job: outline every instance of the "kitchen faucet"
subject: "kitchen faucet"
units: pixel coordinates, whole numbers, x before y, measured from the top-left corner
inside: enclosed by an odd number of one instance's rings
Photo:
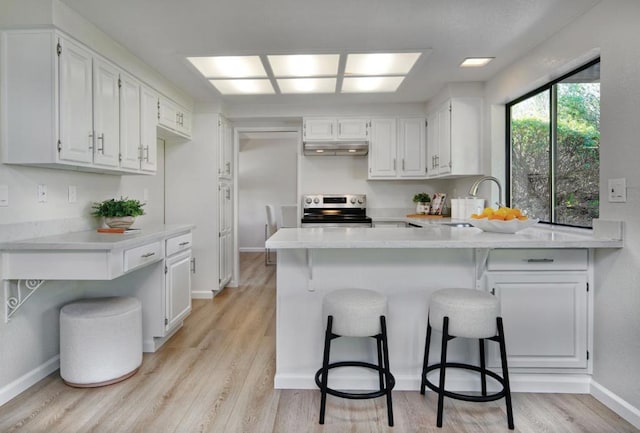
[[[469,195],[475,198],[477,196],[477,192],[480,184],[484,182],[489,180],[495,182],[498,188],[499,197],[498,208],[504,206],[502,199],[502,188],[500,183],[498,179],[492,176],[484,176],[477,180],[471,187],[469,191]]]

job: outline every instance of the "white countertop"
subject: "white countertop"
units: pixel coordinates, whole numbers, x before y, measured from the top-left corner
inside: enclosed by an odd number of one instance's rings
[[[525,229],[515,234],[492,233],[483,231],[474,227],[450,227],[442,223],[451,221],[447,219],[429,220],[419,219],[405,219],[403,220],[424,226],[420,228],[282,228],[266,241],[266,248],[274,249],[360,248],[619,248],[623,247],[623,240],[595,238],[591,230],[570,230],[539,225]]]
[[[109,250],[127,248],[148,243],[192,230],[196,226],[184,224],[186,225],[150,225],[129,233],[120,234],[106,233],[99,233],[95,230],[80,231],[51,236],[41,237],[0,243],[0,250],[10,251],[15,250]]]

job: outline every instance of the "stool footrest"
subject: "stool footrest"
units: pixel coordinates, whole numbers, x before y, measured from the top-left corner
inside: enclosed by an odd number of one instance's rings
[[[367,399],[380,397],[385,395],[395,387],[395,379],[391,372],[374,364],[357,361],[344,361],[329,364],[328,369],[343,367],[362,367],[371,369],[382,373],[385,377],[386,386],[379,390],[365,393],[361,393],[341,391],[327,387],[326,392],[331,395],[348,399]],[[315,381],[318,387],[322,388],[322,383],[321,379],[322,373],[322,369],[319,369],[315,375]]]
[[[484,373],[498,382],[502,385],[502,389],[495,393],[480,396],[476,395],[463,394],[450,391],[445,389],[442,393],[447,397],[460,400],[474,402],[486,402],[498,400],[506,396],[504,379],[494,372],[486,369],[485,368]],[[434,384],[427,378],[427,374],[431,371],[440,370],[441,366],[441,362],[427,367],[425,371],[424,378],[425,383],[432,391],[439,393],[441,388]],[[451,362],[445,363],[445,368],[455,368],[469,370],[483,373],[483,369],[477,366],[468,364]]]

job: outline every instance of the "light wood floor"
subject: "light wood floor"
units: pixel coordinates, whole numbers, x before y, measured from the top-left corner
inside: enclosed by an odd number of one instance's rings
[[[318,425],[319,392],[315,390],[273,390],[273,379],[275,364],[275,266],[265,267],[263,254],[243,252],[241,262],[241,284],[239,288],[228,288],[212,300],[195,300],[192,313],[181,330],[156,354],[145,354],[142,367],[136,375],[121,383],[97,389],[76,389],[65,386],[56,372],[0,408],[0,432],[128,432],[162,433],[167,432],[258,432],[293,433],[316,432],[389,432],[494,433],[507,432],[503,401],[481,404],[446,400],[443,429],[435,428],[435,399],[432,392],[423,397],[417,392],[393,392],[396,427],[387,427],[385,402],[383,398],[365,401],[348,401],[329,396],[325,426]],[[513,395],[516,432],[538,433],[555,432],[623,433],[638,431],[589,395],[527,394],[518,393]]]

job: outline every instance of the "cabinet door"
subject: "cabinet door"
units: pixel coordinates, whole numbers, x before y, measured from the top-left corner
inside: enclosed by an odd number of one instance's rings
[[[158,125],[173,131],[176,130],[177,109],[174,103],[166,98],[160,96],[158,104]]]
[[[94,154],[94,164],[104,166],[114,167],[119,165],[119,141],[120,137],[119,120],[119,72],[116,67],[99,58],[94,58],[93,96],[95,141]]]
[[[449,165],[451,174],[456,175],[476,175],[482,173],[481,166],[481,142],[482,120],[482,99],[474,97],[460,97],[451,99],[451,111],[450,115],[451,127]]]
[[[402,118],[398,120],[398,158],[400,162],[400,171],[399,173],[401,177],[422,178],[426,177],[426,122],[425,118]]]
[[[141,96],[140,83],[131,77],[123,73],[120,77],[120,150],[121,157],[120,166],[124,168],[139,170],[140,168],[141,142]]]
[[[428,117],[427,130],[427,156],[426,169],[429,177],[436,176],[438,173],[436,163],[438,154],[439,126],[439,116],[437,112]]]
[[[166,270],[165,288],[166,292],[166,313],[165,330],[169,330],[173,328],[183,320],[191,312],[191,249],[167,258],[165,262]]]
[[[89,163],[93,161],[93,142],[92,91],[92,54],[81,46],[67,39],[60,38],[59,41],[61,49],[59,59],[59,102],[60,106],[59,121],[59,160]]]
[[[219,186],[219,288],[222,289],[232,279],[234,250],[233,249],[233,206],[231,185],[227,183],[221,183]]]
[[[538,368],[587,368],[587,307],[587,278],[585,273],[563,272],[536,272],[488,273],[488,289],[499,297],[504,324],[509,367]],[[491,366],[500,366],[498,351],[495,344],[490,343],[491,350],[489,360]]]
[[[218,172],[220,178],[231,179],[233,174],[232,168],[233,150],[233,144],[232,129],[226,119],[220,116],[218,124],[219,128],[218,132],[219,144],[218,152],[219,154],[219,163]]]
[[[366,140],[368,137],[368,131],[369,119],[360,118],[356,119],[337,119],[337,139],[342,140]]]
[[[384,119],[371,119],[371,130],[368,161],[369,165],[369,179],[382,178],[395,178],[397,174],[397,143],[396,118],[388,118]]]
[[[187,137],[191,137],[191,112],[179,106],[176,113],[176,131]]]
[[[141,121],[141,154],[140,156],[141,160],[140,167],[143,171],[150,172],[157,172],[157,137],[158,107],[157,109],[158,98],[157,94],[151,89],[142,85],[141,90],[140,115]]]
[[[446,174],[451,172],[451,124],[451,103],[447,102],[438,110],[438,153],[436,159],[436,167],[438,175]]]
[[[337,135],[337,129],[336,120],[332,118],[308,118],[304,120],[303,132],[304,130],[304,139],[308,141],[319,140],[334,140]]]

